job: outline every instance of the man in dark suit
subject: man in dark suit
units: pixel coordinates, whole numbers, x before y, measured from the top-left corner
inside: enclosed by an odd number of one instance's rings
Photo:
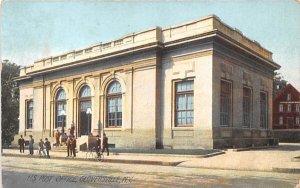
[[[95,136],[97,137],[95,145],[96,149],[97,156],[99,157],[100,156],[101,146],[101,138],[100,140],[99,135]]]
[[[66,140],[67,150],[67,157],[71,156],[70,155],[71,149],[70,145],[71,135],[69,135],[67,141]]]
[[[70,142],[71,156],[73,153],[73,157],[76,157],[76,141],[75,136],[71,136]]]
[[[102,154],[106,148],[107,154],[108,157],[109,155],[108,143],[108,139],[105,133],[104,132],[103,139],[103,145]]]
[[[20,147],[20,153],[24,153],[24,149],[25,141],[22,135],[21,134],[19,141],[18,139],[18,143]]]
[[[30,137],[29,142],[29,154],[32,155],[33,155],[33,148],[34,140],[32,136],[33,135],[28,136]]]
[[[45,142],[44,143],[47,155],[48,159],[49,157],[50,159],[49,150],[51,150],[51,145],[49,141],[48,142],[48,138],[45,138]]]

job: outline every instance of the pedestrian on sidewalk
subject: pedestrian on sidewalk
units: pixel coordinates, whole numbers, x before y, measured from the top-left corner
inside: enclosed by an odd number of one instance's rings
[[[99,157],[100,156],[101,146],[101,140],[99,136],[100,135],[95,136],[97,137],[95,145],[96,149],[97,156]]]
[[[105,133],[104,132],[103,139],[103,146],[102,153],[104,153],[105,148],[107,152],[107,156],[109,156],[108,142],[108,139]]]
[[[71,157],[73,154],[73,157],[76,157],[76,141],[75,136],[71,136],[70,143],[71,153]]]
[[[29,140],[29,154],[32,155],[33,155],[33,148],[34,140],[32,135],[29,135],[30,139]]]
[[[60,137],[61,135],[58,129],[57,130],[55,134],[56,143],[56,147],[59,147],[60,143]]]
[[[45,138],[45,143],[44,144],[46,149],[47,157],[50,158],[49,151],[50,149],[51,151],[51,145],[49,141],[48,142],[48,138]]]
[[[25,140],[24,139],[22,135],[20,135],[20,137],[18,141],[18,142],[20,149],[20,153],[24,153]]]
[[[41,153],[42,151],[43,155],[44,157],[46,155],[44,149],[44,143],[42,139],[40,139],[39,146],[39,155],[41,156],[42,155]]]
[[[70,155],[70,149],[71,151],[70,143],[71,135],[69,135],[67,141],[66,140],[67,150],[67,157],[71,156]]]

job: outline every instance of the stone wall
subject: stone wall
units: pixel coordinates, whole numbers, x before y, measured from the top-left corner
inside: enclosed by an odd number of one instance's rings
[[[294,129],[288,129],[284,130],[273,130],[274,132],[274,137],[280,140],[278,141],[280,142],[287,142],[296,143],[300,143],[300,130]]]

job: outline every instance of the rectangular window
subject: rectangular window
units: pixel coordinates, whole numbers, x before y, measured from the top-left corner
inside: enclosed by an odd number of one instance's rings
[[[291,96],[290,92],[287,96],[287,100],[290,101],[291,100]]]
[[[175,125],[178,126],[192,126],[193,124],[193,114],[194,108],[193,101],[194,95],[193,90],[193,81],[184,81],[180,82],[177,82],[175,88],[175,105],[176,103],[175,114],[176,118],[175,119]]]
[[[266,93],[262,92],[260,94],[260,127],[263,128],[267,128],[267,97]]]
[[[300,104],[296,104],[296,112],[300,112]]]
[[[27,114],[26,123],[26,129],[32,129],[33,115],[33,100],[30,100],[26,102],[26,111],[27,109],[26,116]]]
[[[300,124],[300,117],[296,117],[296,125],[299,126]]]
[[[66,125],[66,103],[64,102],[58,102],[56,106],[57,109],[56,110],[57,115],[56,113],[57,120],[56,123],[55,128],[62,127],[64,127],[65,129]],[[64,114],[62,114],[62,111],[64,111]]]
[[[283,117],[281,115],[279,118],[279,125],[283,125]]]
[[[279,104],[279,112],[283,112],[283,104]]]
[[[287,111],[290,112],[291,112],[291,104],[288,104],[288,108]]]
[[[230,82],[222,80],[221,79],[220,97],[220,125],[223,126],[230,126],[231,120],[232,99],[232,86],[231,82]]]
[[[108,126],[111,127],[122,126],[122,100],[121,96],[114,96],[116,97],[112,97],[108,98]]]
[[[243,126],[249,128],[251,127],[252,108],[252,94],[251,89],[247,87],[243,87]]]

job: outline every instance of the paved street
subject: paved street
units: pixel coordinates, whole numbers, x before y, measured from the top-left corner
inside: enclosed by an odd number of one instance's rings
[[[203,187],[260,187],[264,188],[269,187],[278,187],[282,188],[295,187],[299,180],[299,174],[291,174],[268,172],[242,171],[232,170],[221,170],[193,168],[148,165],[126,164],[107,163],[84,161],[64,160],[29,158],[7,157],[2,157],[2,162],[3,184],[4,188],[36,188],[41,187],[45,188],[60,187],[71,187],[75,188],[88,187],[160,187],[172,187],[175,185],[181,187],[194,187],[195,185]]]

